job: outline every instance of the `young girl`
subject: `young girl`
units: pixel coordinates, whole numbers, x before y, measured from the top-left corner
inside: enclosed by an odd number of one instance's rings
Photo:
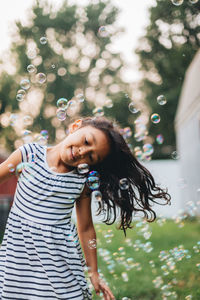
[[[0,183],[14,174],[9,171],[10,166],[18,170],[21,162],[23,163],[21,169],[13,204],[10,212],[2,245],[0,249],[0,299],[25,300],[92,299],[84,275],[84,262],[79,242],[80,241],[83,250],[91,281],[97,294],[102,292],[105,300],[115,299],[108,286],[101,281],[98,273],[96,247],[91,245],[96,239],[91,213],[91,192],[86,183],[87,175],[77,169],[83,164],[87,164],[92,171],[97,171],[100,176],[100,185],[99,189],[102,194],[102,199],[99,203],[98,213],[105,213],[105,223],[112,224],[116,219],[118,209],[120,209],[121,224],[120,228],[124,230],[131,227],[132,218],[138,211],[143,212],[147,220],[152,221],[157,217],[151,207],[151,202],[156,202],[156,199],[164,199],[163,204],[170,202],[170,195],[156,185],[151,174],[136,160],[116,126],[111,121],[101,117],[88,117],[70,124],[68,136],[60,143],[52,147],[48,147],[33,143],[22,146],[10,155],[8,159],[0,165]],[[77,226],[78,235],[75,226],[71,221],[71,215],[74,204],[76,204]],[[121,179],[126,182],[120,189],[119,183]]]

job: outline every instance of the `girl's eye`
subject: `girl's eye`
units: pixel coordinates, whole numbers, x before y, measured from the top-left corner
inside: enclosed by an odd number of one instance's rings
[[[89,144],[87,139],[85,137],[85,144],[88,145]]]

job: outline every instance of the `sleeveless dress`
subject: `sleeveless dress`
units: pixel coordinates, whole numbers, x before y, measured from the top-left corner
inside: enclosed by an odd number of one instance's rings
[[[72,299],[79,300],[92,299],[84,274],[84,270],[85,262],[83,258],[75,225],[71,221],[71,216],[75,201],[80,196],[85,184],[86,176],[78,174],[76,170],[66,173],[57,173],[51,170],[48,165],[46,159],[46,151],[47,147],[32,143],[20,147],[22,158],[22,171],[18,180],[13,205],[9,215],[3,240],[0,250],[0,299],[25,300],[41,300]]]

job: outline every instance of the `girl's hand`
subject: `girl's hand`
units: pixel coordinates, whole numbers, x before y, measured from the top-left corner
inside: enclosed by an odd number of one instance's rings
[[[107,300],[114,300],[115,298],[108,286],[107,286],[99,276],[99,274],[94,272],[90,276],[91,283],[93,284],[95,291],[97,295],[100,295],[100,291],[104,292],[103,293],[104,299]]]

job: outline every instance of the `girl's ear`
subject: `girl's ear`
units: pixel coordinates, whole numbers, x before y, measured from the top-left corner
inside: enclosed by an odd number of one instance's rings
[[[69,133],[72,133],[81,127],[82,123],[82,119],[79,119],[77,120],[71,124],[69,126]]]

